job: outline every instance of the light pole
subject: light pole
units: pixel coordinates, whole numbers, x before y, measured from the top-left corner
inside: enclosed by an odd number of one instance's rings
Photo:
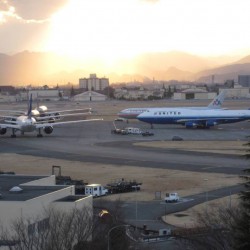
[[[109,237],[110,239],[110,233],[115,229],[119,227],[127,227],[131,225],[123,224],[122,225],[118,225],[113,227],[110,229],[109,228],[108,235],[108,250],[110,250],[110,242]]]
[[[206,214],[207,212],[208,203],[207,205],[208,202],[208,190],[207,183],[208,179],[204,179],[204,180],[206,184]]]

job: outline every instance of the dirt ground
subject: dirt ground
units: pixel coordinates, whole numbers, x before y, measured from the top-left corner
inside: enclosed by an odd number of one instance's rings
[[[163,198],[166,192],[173,191],[178,192],[180,196],[185,196],[202,192],[222,187],[234,185],[241,181],[238,176],[233,175],[210,173],[202,173],[186,171],[157,169],[157,173],[154,168],[148,168],[129,166],[125,165],[121,166],[102,164],[88,163],[84,163],[76,161],[72,161],[55,159],[30,156],[25,156],[17,154],[1,154],[1,166],[0,170],[5,171],[13,171],[17,174],[42,175],[50,175],[52,172],[52,165],[62,166],[62,175],[69,176],[73,179],[79,179],[89,183],[98,183],[105,185],[115,180],[123,178],[127,180],[135,180],[142,183],[140,194],[136,193],[128,193],[120,195],[113,195],[108,198],[114,200],[118,198],[118,197],[123,200],[134,200],[147,201],[156,199],[156,193],[161,192],[161,197]],[[85,179],[87,175],[89,179]],[[205,178],[209,181],[204,181]]]
[[[195,194],[222,187],[234,185],[241,181],[238,176],[232,175],[209,173],[201,173],[185,171],[157,169],[157,173],[153,168],[147,168],[128,166],[125,165],[121,166],[102,164],[84,163],[76,161],[72,161],[21,155],[17,154],[8,154],[0,153],[0,171],[13,171],[17,174],[42,175],[50,175],[52,170],[52,165],[57,165],[62,167],[62,175],[69,176],[73,179],[80,179],[90,183],[100,183],[104,185],[117,179],[124,178],[128,180],[136,180],[142,183],[141,191],[136,193],[118,194],[106,198],[114,200],[118,198],[126,201],[131,200],[146,201],[156,199],[155,193],[161,192],[161,198],[164,198],[166,192],[173,191],[179,192],[180,197]],[[212,145],[208,142],[190,142],[186,141],[178,142],[169,142],[159,141],[157,142],[144,142],[135,144],[138,146],[142,146],[166,148],[191,150],[192,151],[221,153],[226,154],[243,154],[242,142],[235,141],[217,142]],[[113,120],[117,113],[124,108],[134,107],[163,106],[163,103],[167,106],[197,106],[206,106],[210,101],[206,100],[201,103],[186,102],[182,103],[173,101],[169,102],[151,103],[145,102],[136,103],[134,102],[117,102],[119,101],[100,103],[90,103],[94,113],[92,114],[98,116],[100,115],[106,120]],[[185,212],[190,216],[181,217],[181,223],[188,224],[192,223],[194,210],[204,208],[204,204]],[[171,224],[178,224],[180,220],[178,216],[173,215],[168,217],[166,221]],[[228,108],[232,106],[238,108],[239,105],[245,105],[237,102],[232,104],[230,102],[224,105]],[[55,104],[54,108],[60,109],[67,108],[68,105]],[[72,108],[78,108],[80,104],[74,104]],[[213,205],[218,201],[213,201]]]

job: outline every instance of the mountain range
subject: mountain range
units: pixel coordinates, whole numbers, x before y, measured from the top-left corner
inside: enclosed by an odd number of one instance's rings
[[[88,77],[90,73],[96,73],[98,77],[108,77],[112,83],[138,81],[139,82],[148,82],[154,80],[170,81],[168,80],[189,81],[211,83],[213,78],[215,83],[222,83],[229,79],[233,79],[237,82],[238,74],[246,74],[250,75],[250,55],[243,57],[244,58],[226,56],[222,57],[202,57],[182,52],[175,51],[160,53],[148,53],[140,55],[130,60],[118,62],[115,66],[120,69],[118,74],[113,68],[109,68],[101,69],[102,64],[95,63],[91,62],[91,67],[88,67],[88,62],[82,63],[71,58],[50,53],[24,51],[13,55],[0,54],[0,85],[20,85],[24,86],[29,84],[36,85],[40,85],[65,84],[69,82],[77,85],[80,78]],[[123,73],[123,69],[127,69]]]

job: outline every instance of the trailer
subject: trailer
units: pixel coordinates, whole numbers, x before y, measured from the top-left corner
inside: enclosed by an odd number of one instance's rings
[[[128,134],[142,134],[142,132],[140,128],[130,127],[126,127],[125,130]]]
[[[106,186],[110,194],[119,193],[129,192],[138,191],[140,190],[142,183],[140,183],[135,180],[126,181],[123,177],[122,179],[115,180],[107,184]]]

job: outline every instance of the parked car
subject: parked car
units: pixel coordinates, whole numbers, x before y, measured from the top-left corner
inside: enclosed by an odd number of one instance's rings
[[[142,136],[153,136],[154,134],[154,133],[147,131],[145,132],[144,133],[143,131]]]
[[[182,137],[178,136],[173,136],[172,139],[172,141],[182,141],[184,139]]]
[[[115,121],[121,121],[122,122],[127,120],[124,118],[116,118]]]

